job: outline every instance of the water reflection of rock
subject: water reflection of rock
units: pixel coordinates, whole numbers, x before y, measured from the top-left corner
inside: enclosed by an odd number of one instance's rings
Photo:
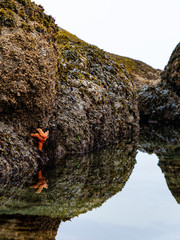
[[[57,218],[51,218],[47,216],[34,216],[12,215],[1,215],[0,220],[0,239],[13,240],[19,240],[21,239],[26,240],[30,240],[34,239],[39,240],[54,240],[60,223],[60,220]]]
[[[159,164],[159,165],[161,169],[164,174],[168,187],[174,197],[179,205],[180,203],[180,145],[175,149],[174,149],[172,153],[160,159]]]
[[[142,151],[145,151],[149,153],[156,153],[156,154],[159,158],[159,165],[161,169],[164,174],[168,187],[174,197],[179,204],[180,204],[180,130],[176,129],[172,127],[167,127],[169,128],[156,129],[144,128],[140,135],[140,148],[138,148]]]
[[[47,216],[50,218],[58,218],[65,221],[100,206],[109,198],[118,192],[122,190],[132,171],[135,163],[136,149],[132,144],[121,143],[117,146],[112,148],[99,151],[95,155],[91,154],[84,156],[69,157],[65,159],[61,160],[61,165],[42,170],[44,176],[48,184],[48,189],[43,189],[40,194],[35,194],[34,189],[29,188],[33,184],[37,182],[37,174],[34,179],[29,180],[24,183],[18,182],[4,182],[0,184],[0,204],[0,215],[5,214],[13,217],[18,214],[30,218],[34,216],[40,217]]]
[[[169,155],[170,154],[177,148],[179,148],[180,144],[180,130],[175,128],[171,126],[159,128],[151,127],[147,127],[143,126],[140,132],[139,150],[144,151],[145,151],[150,154],[155,153],[158,157],[162,158]]]

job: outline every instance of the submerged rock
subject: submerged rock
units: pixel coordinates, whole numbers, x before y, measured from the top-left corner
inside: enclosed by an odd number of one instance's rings
[[[1,174],[4,175],[12,172],[15,168],[19,170],[22,162],[29,167],[29,174],[33,173],[33,169],[36,168],[40,160],[44,164],[49,160],[57,159],[68,153],[86,152],[106,146],[124,138],[131,138],[137,135],[139,118],[137,96],[131,77],[128,76],[123,66],[118,63],[102,50],[96,47],[86,43],[56,25],[53,18],[45,14],[42,7],[37,5],[29,0],[13,0],[9,1],[1,1],[0,5],[1,9],[0,28],[0,64],[1,83],[0,94],[0,111],[1,133],[5,133],[10,127],[14,143],[12,143],[11,138],[2,138],[0,147],[1,169]],[[40,127],[44,131],[49,130],[49,138],[43,147],[43,152],[38,152],[37,144],[36,140],[31,139],[30,134]],[[6,146],[11,147],[11,152],[6,155],[7,150]],[[16,144],[18,149],[18,154],[16,154]]]

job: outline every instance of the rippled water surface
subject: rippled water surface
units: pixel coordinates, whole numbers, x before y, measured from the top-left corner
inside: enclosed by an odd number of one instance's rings
[[[102,150],[94,154],[89,154],[85,156],[74,156],[63,159],[44,169],[39,169],[39,172],[35,173],[33,178],[20,179],[16,176],[8,176],[0,181],[0,239],[17,239],[38,240],[42,239],[71,240],[114,240],[118,239],[129,240],[173,240],[180,239],[180,150],[180,134],[176,131],[168,129],[168,131],[157,132],[146,130],[140,136],[139,143],[120,143],[115,146],[108,149]]]

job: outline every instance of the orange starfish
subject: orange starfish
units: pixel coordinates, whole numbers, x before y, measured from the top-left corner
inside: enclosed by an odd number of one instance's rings
[[[44,142],[45,144],[45,140],[46,141],[48,137],[49,131],[46,131],[45,133],[41,130],[43,129],[38,128],[37,131],[40,133],[31,134],[31,136],[36,137],[38,138],[39,142],[39,149],[41,152],[43,145]]]
[[[30,186],[30,188],[34,188],[37,189],[37,188],[39,189],[35,192],[38,194],[42,192],[41,191],[44,189],[42,188],[46,188],[47,190],[48,186],[47,182],[46,182],[44,177],[42,175],[41,169],[38,173],[38,180],[37,184]]]

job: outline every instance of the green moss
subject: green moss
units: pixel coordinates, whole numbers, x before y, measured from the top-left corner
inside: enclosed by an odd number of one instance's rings
[[[31,3],[31,1],[29,0],[17,0],[18,2],[24,6],[29,6]]]
[[[15,3],[14,0],[7,0],[9,1],[5,0],[1,0],[0,3],[0,8],[13,10],[14,11],[17,13],[17,8]]]
[[[17,24],[16,19],[18,20],[18,17],[16,18],[16,14],[23,19],[23,23],[21,23],[21,27],[27,31],[32,31],[33,29],[32,25],[29,23],[33,21],[39,24],[40,25],[35,24],[35,29],[39,32],[46,35],[46,40],[55,42],[57,39],[57,34],[59,30],[59,28],[55,23],[55,21],[52,16],[50,16],[44,13],[44,9],[41,5],[37,5],[29,0],[1,0],[0,3],[0,31],[3,26],[10,27],[15,27]]]
[[[152,67],[146,64],[141,61],[133,59],[130,58],[117,55],[108,53],[109,56],[119,64],[123,65],[129,74],[131,73],[138,74],[142,76],[147,77],[147,74],[148,72],[155,73],[157,72],[157,70],[152,68]]]
[[[30,32],[33,30],[33,27],[30,25],[23,22],[22,21],[21,28],[22,28],[27,31]]]
[[[85,43],[76,36],[63,29],[62,29],[58,32],[57,43],[61,45],[62,43],[63,45],[69,42],[74,43],[81,43],[81,44]]]
[[[41,33],[45,33],[46,29],[45,28],[42,24],[38,24],[35,29],[37,29],[35,30]]]
[[[26,19],[26,15],[24,9],[20,9],[19,11],[19,15],[22,19]]]
[[[11,27],[15,27],[16,26],[16,22],[15,17],[13,11],[9,9],[5,9],[1,8],[0,11],[0,24],[1,28],[3,26]]]

